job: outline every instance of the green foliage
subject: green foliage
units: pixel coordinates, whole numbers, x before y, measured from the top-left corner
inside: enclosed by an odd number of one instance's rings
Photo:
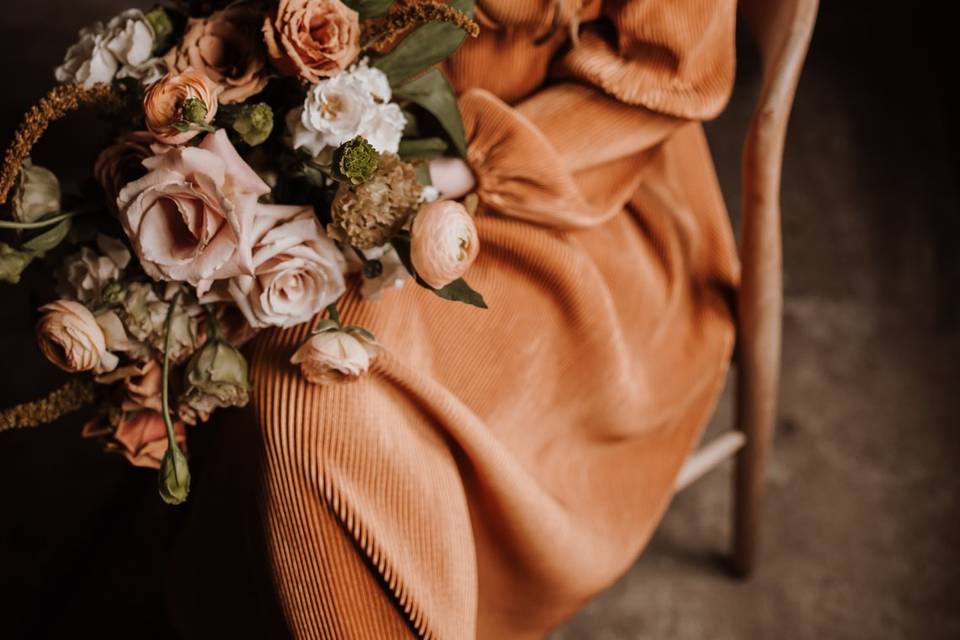
[[[404,161],[427,160],[443,155],[449,146],[443,139],[436,137],[413,139],[401,140],[399,147],[398,154]]]
[[[358,12],[359,16],[361,20],[380,16],[384,14],[388,11],[394,0],[345,0],[344,4]]]
[[[466,145],[464,127],[453,89],[439,70],[433,69],[425,74],[395,89],[394,94],[398,97],[408,100],[422,107],[435,117],[448,135],[456,150],[461,157],[466,156]]]
[[[374,65],[386,74],[392,86],[397,86],[405,80],[446,59],[458,48],[466,37],[466,33],[455,25],[444,22],[430,22],[414,29],[388,53],[376,61]],[[449,5],[472,17],[474,4],[474,0],[450,0]]]

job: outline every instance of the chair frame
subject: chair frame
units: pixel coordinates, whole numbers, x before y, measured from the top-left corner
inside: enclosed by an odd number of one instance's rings
[[[753,573],[757,560],[766,470],[777,413],[781,351],[783,294],[780,192],[785,135],[795,93],[816,20],[818,0],[740,0],[740,13],[756,39],[764,65],[762,91],[745,140],[742,158],[742,234],[739,253],[742,267],[737,307],[736,394],[736,428],[706,444],[688,458],[677,480],[676,489],[681,491],[728,458],[736,456],[734,484],[732,569],[737,576],[746,577]]]

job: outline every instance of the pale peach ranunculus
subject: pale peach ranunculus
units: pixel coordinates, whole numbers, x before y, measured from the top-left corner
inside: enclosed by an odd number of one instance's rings
[[[202,73],[194,69],[189,69],[181,73],[168,73],[148,88],[144,97],[143,105],[147,129],[160,142],[171,145],[178,145],[189,141],[199,133],[199,129],[180,130],[173,125],[185,121],[184,104],[189,98],[199,100],[207,110],[202,122],[210,123],[216,114],[218,107],[218,94],[220,89]]]
[[[107,351],[103,332],[92,313],[83,305],[74,301],[60,300],[41,307],[43,315],[37,325],[38,342],[42,352],[56,366],[68,372],[93,371],[99,373],[113,370],[118,364],[117,356]]]
[[[339,298],[345,291],[344,272],[346,268],[346,261],[334,242],[326,237],[311,207],[269,205],[261,205],[257,218],[255,234],[258,238],[253,250],[254,277],[240,275],[229,282],[227,292],[253,328],[262,328],[271,326],[288,327],[305,322]]]
[[[359,42],[360,30],[358,13],[339,0],[280,0],[278,6],[266,18],[262,29],[268,54],[275,67],[284,75],[298,76],[311,85],[323,78],[333,76],[351,65],[359,55],[360,47]]]
[[[475,259],[479,250],[479,241],[476,227],[472,217],[461,204],[453,201],[438,201],[423,205],[414,220],[411,231],[411,260],[418,276],[433,288],[441,288],[463,276]]]
[[[147,468],[158,469],[168,446],[165,424],[161,413],[153,410],[140,410],[131,412],[117,412],[113,415],[92,420],[85,425],[82,432],[83,437],[97,437],[106,439],[106,450],[122,454],[132,465]],[[174,422],[174,438],[181,450],[185,452],[186,446],[185,426],[182,421]]]
[[[355,378],[367,371],[378,350],[378,345],[360,335],[337,330],[324,332],[312,335],[294,354],[289,362],[300,366],[301,373],[308,382],[315,384],[331,384]]]
[[[253,223],[258,207],[257,198],[270,192],[270,187],[241,159],[222,129],[208,135],[198,147],[177,147],[144,161],[148,174],[123,188],[118,198],[120,219],[145,272],[153,279],[188,283],[197,287],[200,296],[216,281],[244,273],[252,275],[251,251]]]
[[[193,68],[221,87],[219,101],[223,104],[239,103],[260,92],[268,82],[264,44],[259,33],[262,23],[262,13],[254,10],[247,5],[235,5],[204,18],[190,18],[180,44],[169,51],[163,58],[172,71],[181,72]]]

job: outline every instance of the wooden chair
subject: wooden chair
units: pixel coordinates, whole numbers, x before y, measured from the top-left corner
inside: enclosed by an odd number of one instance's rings
[[[756,563],[766,468],[777,410],[781,342],[782,284],[782,252],[779,196],[785,135],[792,104],[816,18],[819,0],[740,0],[740,13],[758,45],[763,65],[762,92],[744,144],[742,160],[742,233],[740,251],[742,278],[738,300],[736,428],[704,445],[687,460],[678,478],[675,490],[682,490],[729,457],[736,455],[732,568],[740,577],[750,575]]]

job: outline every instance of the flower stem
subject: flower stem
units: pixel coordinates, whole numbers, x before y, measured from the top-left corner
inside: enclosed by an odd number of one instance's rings
[[[13,229],[36,229],[43,228],[54,225],[62,221],[90,211],[90,209],[80,209],[78,210],[66,212],[53,217],[40,220],[33,222],[23,222],[0,220],[0,228]]]
[[[175,439],[173,422],[170,416],[169,403],[169,378],[171,330],[175,310],[182,292],[178,291],[173,297],[169,306],[165,323],[165,330],[162,372],[162,391],[161,396],[162,412],[167,434],[168,446],[174,449],[178,449]],[[173,457],[174,470],[176,474],[176,457]]]

